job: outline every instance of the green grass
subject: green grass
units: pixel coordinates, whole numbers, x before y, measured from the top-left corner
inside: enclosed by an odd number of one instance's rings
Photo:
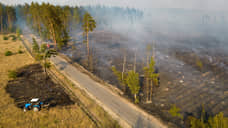
[[[3,40],[8,40],[8,37],[7,36],[3,36]]]
[[[10,56],[14,54],[10,51],[6,51],[5,54],[5,56]]]
[[[16,41],[17,39],[18,38],[14,35],[10,35],[9,38],[11,37],[12,39],[12,41]]]
[[[19,49],[18,52],[18,54],[22,54],[23,52],[23,51]]]
[[[17,76],[17,72],[12,70],[8,71],[8,77],[11,78],[15,79]]]

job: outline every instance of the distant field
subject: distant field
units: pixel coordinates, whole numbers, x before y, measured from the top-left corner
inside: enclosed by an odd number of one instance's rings
[[[70,128],[74,127],[79,128],[94,128],[95,126],[94,124],[88,117],[76,104],[70,105],[66,107],[55,107],[48,110],[41,110],[40,112],[36,112],[30,111],[25,113],[19,108],[15,105],[14,101],[6,91],[5,89],[7,84],[10,79],[8,77],[8,73],[10,70],[14,70],[18,69],[27,65],[34,64],[36,63],[33,58],[29,55],[23,46],[20,41],[12,41],[11,38],[7,40],[3,40],[3,36],[0,34],[0,49],[1,47],[0,54],[0,128],[39,128],[48,128],[46,127],[57,128],[55,127],[62,128],[68,127]],[[115,122],[106,114],[107,113],[95,105],[91,105],[95,103],[87,99],[86,99],[91,108],[92,109],[96,109],[92,111],[98,116],[99,120],[103,118],[105,119],[101,122],[107,124],[104,126],[113,125]],[[13,55],[9,56],[5,56],[5,51],[12,51]],[[24,52],[21,54],[18,53],[19,49]]]

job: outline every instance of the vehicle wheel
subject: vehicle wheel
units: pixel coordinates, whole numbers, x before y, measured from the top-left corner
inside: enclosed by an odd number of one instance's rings
[[[33,111],[35,112],[39,111],[39,108],[37,107],[33,107]]]

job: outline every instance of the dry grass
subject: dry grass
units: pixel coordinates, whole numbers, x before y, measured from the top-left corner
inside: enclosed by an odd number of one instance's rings
[[[102,127],[107,128],[120,128],[120,126],[117,121],[116,121],[110,117],[110,116],[103,108],[96,104],[96,102],[94,100],[90,99],[86,92],[78,88],[70,81],[63,75],[53,66],[52,65],[51,69],[54,74],[63,82],[67,84],[69,89],[75,94],[86,107],[93,115],[94,116],[99,120],[102,125]]]
[[[22,46],[21,42],[19,41],[14,42],[10,40],[3,40],[3,36],[0,34],[0,49],[1,47],[0,54],[0,127],[9,128],[48,128],[46,127],[55,128],[63,128],[67,127],[72,128],[72,127],[81,128],[93,128],[94,126],[93,122],[89,119],[86,115],[77,105],[73,105],[66,107],[60,107],[52,108],[49,110],[43,110],[39,112],[35,112],[31,111],[24,113],[21,109],[16,107],[12,98],[6,93],[5,88],[9,79],[8,76],[8,70],[15,70],[26,65],[36,63],[33,58],[29,56],[27,52]],[[15,53],[11,56],[5,56],[4,53],[9,50]],[[22,47],[21,50],[25,52],[22,54],[17,53],[20,47]],[[95,111],[100,111],[99,108],[93,108],[97,110]]]

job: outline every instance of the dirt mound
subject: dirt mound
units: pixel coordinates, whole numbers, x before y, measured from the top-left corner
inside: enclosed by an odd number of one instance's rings
[[[9,81],[5,89],[15,101],[15,103],[18,107],[23,108],[24,104],[28,102],[33,98],[38,98],[45,103],[49,103],[50,107],[67,105],[74,104],[74,102],[70,99],[69,95],[65,92],[63,87],[62,86],[55,83],[49,78],[46,79],[46,78],[41,65],[37,64],[33,64],[22,68],[17,71],[17,78],[13,80]]]

